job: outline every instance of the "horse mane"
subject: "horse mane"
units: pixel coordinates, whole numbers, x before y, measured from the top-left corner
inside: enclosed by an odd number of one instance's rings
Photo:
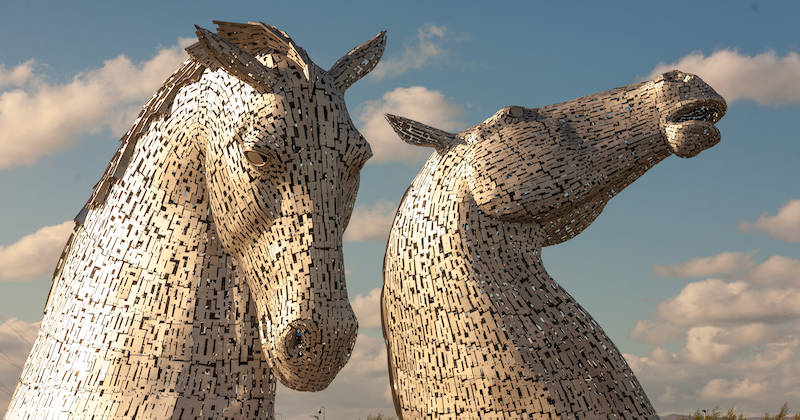
[[[107,168],[99,181],[94,185],[92,195],[74,220],[78,226],[82,225],[89,210],[99,208],[103,206],[112,185],[122,179],[129,164],[138,139],[147,132],[152,121],[167,116],[173,101],[180,88],[198,81],[206,68],[216,68],[207,56],[198,42],[187,47],[186,51],[190,53],[190,58],[163,83],[161,87],[145,105],[129,130],[120,140],[121,145],[110,161]],[[217,21],[213,21],[218,27],[217,32],[219,36],[227,40],[249,54],[253,55],[270,50],[286,54],[292,60],[303,66],[311,62],[304,50],[296,46],[293,40],[284,32],[275,27],[262,22],[245,24]]]

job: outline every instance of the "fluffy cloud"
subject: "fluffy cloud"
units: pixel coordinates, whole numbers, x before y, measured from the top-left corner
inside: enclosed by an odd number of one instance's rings
[[[417,69],[428,63],[432,60],[445,57],[448,51],[440,44],[447,37],[449,30],[443,26],[438,26],[428,23],[418,30],[418,35],[413,44],[405,46],[404,54],[400,57],[383,57],[376,67],[370,73],[370,77],[378,80],[402,74],[411,69]]]
[[[736,252],[725,252],[711,257],[695,258],[687,262],[663,266],[659,265],[657,262],[653,264],[652,269],[653,273],[660,276],[674,278],[701,277],[716,274],[735,272],[747,269],[753,266],[751,259],[752,253],[747,254]]]
[[[448,131],[457,131],[465,125],[455,120],[462,112],[462,108],[451,103],[441,92],[429,90],[424,87],[415,86],[407,88],[397,88],[384,94],[380,100],[368,101],[356,108],[356,113],[360,131],[371,145],[374,155],[370,162],[376,163],[399,162],[415,163],[428,157],[434,149],[408,145],[399,138],[385,119],[384,114],[388,113],[406,117],[437,128]]]
[[[382,288],[375,288],[369,292],[366,296],[359,294],[350,300],[351,304],[359,323],[359,328],[381,328],[380,303],[380,299]]]
[[[735,50],[726,49],[716,51],[706,58],[702,52],[695,52],[683,57],[676,62],[668,64],[659,63],[647,78],[652,78],[664,72],[674,69],[696,74],[709,84],[729,102],[741,99],[751,99],[763,105],[800,104],[800,55],[793,52],[779,58],[773,50],[752,57],[740,54]]]
[[[747,415],[776,411],[785,402],[797,401],[800,396],[800,313],[800,260],[775,255],[756,265],[752,260],[754,253],[725,253],[668,266],[653,265],[655,273],[673,277],[692,277],[711,274],[726,274],[726,279],[707,279],[688,283],[676,296],[659,303],[651,320],[639,320],[629,334],[630,339],[653,345],[647,357],[626,354],[625,356],[657,409],[662,414],[688,412],[698,407],[736,406]]]
[[[677,325],[685,325],[762,322],[768,324],[782,323],[800,317],[800,288],[781,288],[759,287],[744,281],[725,282],[719,279],[708,279],[686,285],[676,297],[667,300],[658,305],[656,312],[661,318]]]
[[[0,413],[5,413],[21,371],[20,367],[23,366],[29,354],[39,329],[40,322],[28,323],[11,317],[0,325]]]
[[[800,286],[800,260],[798,260],[782,256],[772,256],[764,262],[754,267],[746,273],[746,277],[751,280],[759,283],[772,284],[781,282],[785,282],[796,286]]]
[[[700,396],[707,399],[720,399],[724,398],[743,399],[749,399],[758,398],[757,396],[762,394],[767,388],[767,384],[751,382],[749,378],[741,380],[714,379],[708,382],[699,392]]]
[[[771,215],[764,213],[758,217],[758,219],[752,222],[744,221],[740,222],[738,228],[740,232],[753,232],[765,234],[773,238],[785,241],[791,243],[800,243],[800,199],[796,199],[790,201],[778,211],[777,215]]]
[[[684,330],[678,326],[668,322],[656,322],[649,320],[639,320],[635,325],[634,329],[630,331],[629,338],[641,343],[660,344],[665,344],[670,342],[679,337],[685,336]]]
[[[739,354],[750,346],[762,343],[770,343],[783,338],[783,332],[777,327],[754,323],[750,324],[726,327],[719,327],[706,325],[691,328],[687,333],[686,342],[681,352],[676,355],[680,360],[701,365],[706,365],[731,361],[731,357]]]
[[[355,208],[351,217],[351,221],[343,237],[344,241],[359,242],[386,242],[397,208],[394,202],[381,199],[371,206],[360,205]]]
[[[326,417],[356,419],[366,419],[367,415],[382,412],[388,415],[394,415],[393,405],[389,385],[386,350],[382,338],[359,334],[351,359],[326,390],[313,393],[294,391],[279,384],[277,389],[275,411],[287,420],[308,420],[310,415],[317,415],[318,407],[325,406]]]
[[[35,62],[31,60],[8,70],[0,66],[0,147],[4,151],[0,156],[0,169],[21,165],[30,165],[42,156],[52,154],[78,141],[78,136],[84,133],[109,129],[116,135],[122,135],[138,113],[142,105],[187,56],[183,48],[193,41],[188,39],[179,39],[179,45],[162,49],[149,61],[134,63],[124,55],[105,61],[103,67],[82,72],[66,84],[48,83],[46,75],[36,72]]]
[[[74,221],[68,221],[58,225],[44,227],[33,233],[22,238],[15,243],[7,246],[0,246],[0,281],[18,281],[35,280],[46,274],[50,274],[53,270],[74,226]]]
[[[767,370],[750,369],[743,361],[702,365],[672,358],[666,361],[658,360],[651,356],[641,357],[630,354],[624,354],[626,359],[642,384],[651,401],[662,416],[671,413],[687,413],[699,407],[709,409],[719,405],[723,407],[736,406],[738,411],[743,411],[748,417],[769,412],[776,412],[783,403],[797,400],[800,395],[797,390],[800,385],[800,363],[790,358]],[[797,356],[796,348],[791,356]]]

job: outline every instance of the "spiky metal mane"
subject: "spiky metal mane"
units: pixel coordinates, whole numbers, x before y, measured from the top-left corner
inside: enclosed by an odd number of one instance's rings
[[[291,59],[299,64],[301,68],[312,63],[306,52],[295,43],[286,33],[271,25],[268,25],[262,22],[255,23],[251,22],[247,24],[217,21],[213,21],[218,26],[217,33],[219,36],[231,42],[241,49],[250,54],[254,55],[271,50],[285,54]]]

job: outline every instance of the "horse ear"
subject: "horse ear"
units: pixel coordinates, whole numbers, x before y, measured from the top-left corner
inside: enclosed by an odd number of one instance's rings
[[[398,135],[407,143],[414,145],[426,147],[433,147],[439,150],[447,148],[454,142],[456,138],[455,134],[451,133],[402,117],[389,114],[384,114],[387,120]]]
[[[336,80],[337,85],[342,93],[353,84],[372,70],[378,63],[385,49],[386,39],[386,31],[382,31],[376,36],[370,40],[357,46],[346,55],[339,59],[327,72],[330,75]]]
[[[190,47],[186,50],[198,61],[205,64],[209,62],[225,69],[234,76],[247,83],[262,93],[270,92],[279,75],[276,70],[266,67],[250,54],[241,49],[229,41],[205,29],[196,26],[199,43],[205,55],[199,54],[200,49]]]

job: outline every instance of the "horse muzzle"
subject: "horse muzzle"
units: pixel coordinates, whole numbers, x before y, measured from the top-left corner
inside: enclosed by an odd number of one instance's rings
[[[661,128],[666,140],[668,149],[675,155],[685,158],[693,157],[702,151],[717,144],[722,137],[715,125],[725,114],[727,107],[725,100],[710,86],[695,75],[675,70],[662,74],[657,84],[658,100],[662,107]]]
[[[328,318],[317,320],[308,319],[296,320],[278,332],[273,350],[272,366],[274,375],[285,385],[293,389],[305,391],[319,391],[325,389],[349,360],[356,340],[358,326],[355,316]]]
[[[720,120],[726,111],[726,104],[722,97],[716,98],[707,98],[684,104],[668,117],[664,125],[664,131],[670,151],[680,157],[689,158],[698,154],[702,151],[717,144],[721,138],[721,134],[714,124]]]
[[[325,389],[349,360],[357,335],[358,323],[347,296],[344,271],[341,264],[342,256],[341,247],[323,249],[312,246],[305,251],[288,256],[295,265],[296,271],[283,272],[290,274],[271,287],[259,309],[259,331],[263,350],[275,376],[286,386],[292,389],[304,391],[317,391]]]

